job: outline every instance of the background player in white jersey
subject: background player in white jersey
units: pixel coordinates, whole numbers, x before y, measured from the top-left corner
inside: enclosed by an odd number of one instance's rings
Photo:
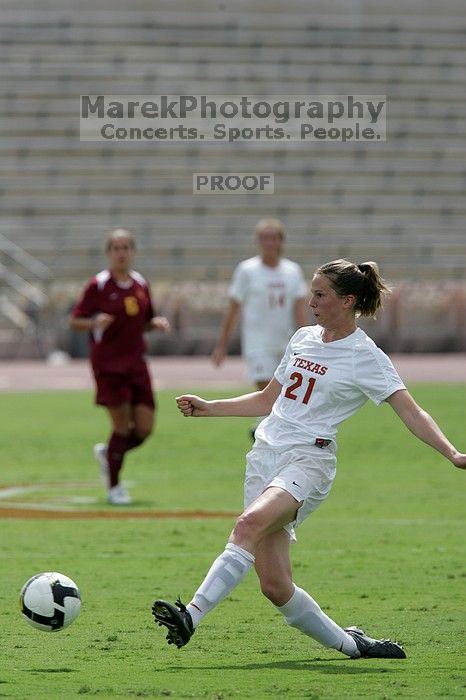
[[[207,401],[192,395],[177,397],[178,406],[185,416],[250,416],[269,414],[256,430],[256,443],[247,457],[245,485],[245,510],[237,521],[224,551],[214,562],[202,583],[186,607],[179,600],[173,605],[163,600],[154,601],[153,610],[154,618],[168,629],[167,641],[180,647],[187,643],[202,618],[230,593],[254,565],[263,594],[273,603],[288,623],[327,647],[335,649],[350,657],[406,658],[402,647],[393,641],[372,639],[356,627],[343,628],[327,616],[309,594],[294,584],[289,553],[290,540],[295,539],[294,528],[326,498],[335,475],[337,426],[361,407],[368,398],[378,404],[386,401],[415,436],[434,448],[459,468],[466,469],[466,454],[458,452],[431,417],[414,401],[388,358],[356,324],[357,315],[374,316],[387,289],[375,263],[353,264],[343,259],[320,266],[313,279],[310,306],[319,325],[299,329],[291,339],[274,377],[264,390],[231,399]]]
[[[261,219],[255,229],[259,255],[243,261],[236,267],[229,289],[229,298],[227,311],[223,320],[219,338],[212,354],[212,359],[215,365],[220,366],[226,354],[229,340],[241,314],[241,348],[246,364],[249,378],[260,391],[269,383],[291,336],[296,329],[308,323],[305,300],[308,291],[301,268],[297,263],[282,257],[282,251],[285,234],[282,222],[276,219]]]

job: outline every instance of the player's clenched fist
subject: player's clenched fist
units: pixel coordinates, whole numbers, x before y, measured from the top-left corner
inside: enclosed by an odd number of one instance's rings
[[[462,453],[458,453],[453,457],[452,461],[455,466],[461,469],[466,470],[466,454]]]
[[[184,416],[202,417],[212,415],[209,411],[209,402],[195,395],[184,395],[176,398],[177,406]]]

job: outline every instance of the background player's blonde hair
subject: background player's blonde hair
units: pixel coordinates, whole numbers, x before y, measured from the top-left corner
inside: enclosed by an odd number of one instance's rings
[[[128,230],[123,228],[119,228],[114,230],[113,230],[107,234],[106,238],[105,251],[108,252],[112,246],[112,243],[116,240],[120,238],[127,238],[133,251],[136,247],[135,236]]]
[[[285,239],[285,228],[283,222],[278,219],[274,218],[264,218],[259,220],[255,227],[255,233],[257,237],[263,230],[268,228],[272,228],[277,231],[282,241]]]

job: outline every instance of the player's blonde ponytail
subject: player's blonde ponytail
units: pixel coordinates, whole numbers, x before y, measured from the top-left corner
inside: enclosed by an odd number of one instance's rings
[[[358,316],[375,317],[376,312],[381,308],[385,297],[390,293],[390,289],[380,275],[377,263],[370,261],[357,265],[346,260],[340,259],[325,264],[318,268],[317,273],[326,275],[330,279],[332,287],[339,296],[355,295],[356,299],[353,309]]]

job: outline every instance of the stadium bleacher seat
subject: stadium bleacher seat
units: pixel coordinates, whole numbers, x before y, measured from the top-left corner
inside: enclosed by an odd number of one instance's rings
[[[139,269],[157,283],[176,283],[181,272],[196,280],[226,283],[235,262],[252,253],[252,231],[256,220],[266,214],[284,218],[289,234],[286,251],[310,273],[317,262],[340,255],[377,259],[388,278],[440,281],[446,277],[465,281],[465,123],[466,19],[463,0],[449,0],[425,12],[421,0],[409,4],[401,0],[348,9],[345,0],[315,0],[310,11],[308,0],[292,0],[284,14],[281,0],[240,0],[234,12],[228,4],[223,13],[213,12],[208,0],[201,1],[194,11],[191,0],[159,0],[155,9],[152,0],[114,0],[111,13],[102,2],[57,0],[3,0],[0,53],[6,77],[0,91],[0,129],[8,177],[3,180],[1,232],[51,268],[56,279],[72,286],[81,283],[104,259],[101,249],[103,236],[112,226],[123,225],[133,229],[140,243]],[[388,95],[388,141],[371,148],[348,144],[196,144],[105,144],[79,141],[77,95],[99,93],[105,85],[106,94],[233,94],[306,95],[315,93]],[[193,197],[191,177],[195,171],[275,172],[275,197]]]

